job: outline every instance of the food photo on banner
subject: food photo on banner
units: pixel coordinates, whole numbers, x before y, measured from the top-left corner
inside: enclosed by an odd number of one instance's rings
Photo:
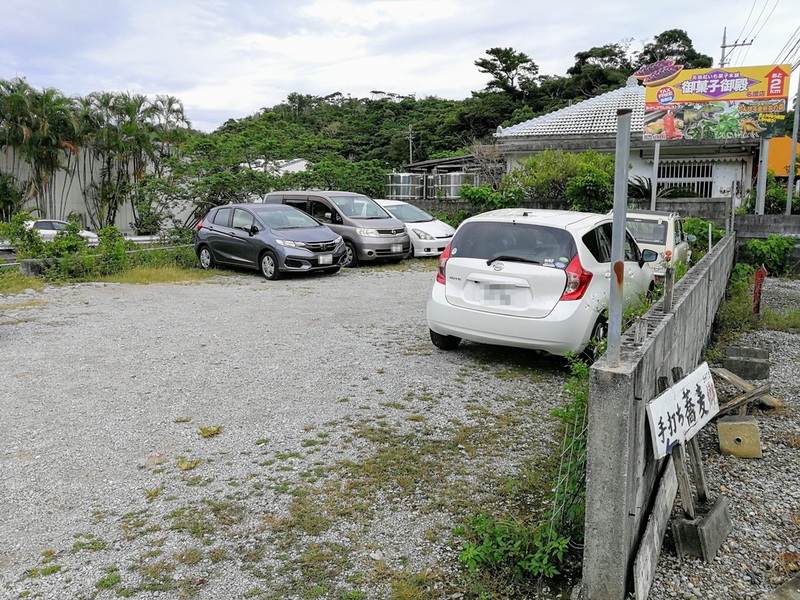
[[[641,68],[633,75],[645,85],[645,114],[643,132],[643,140],[664,141],[688,139],[743,139],[779,137],[785,134],[785,127],[791,64],[729,68],[685,69],[671,61],[659,61]]]

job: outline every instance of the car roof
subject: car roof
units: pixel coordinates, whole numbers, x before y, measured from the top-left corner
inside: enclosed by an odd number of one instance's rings
[[[390,199],[374,199],[377,204],[384,206],[392,206],[405,205],[409,203],[403,201]]]
[[[365,196],[366,194],[356,192],[333,190],[324,190],[311,189],[307,190],[277,190],[268,194],[268,195],[285,194],[304,194],[308,195],[315,194],[342,195]]]
[[[465,222],[493,221],[498,222],[518,222],[541,225],[570,230],[582,230],[591,228],[600,223],[611,221],[610,216],[601,214],[562,210],[515,208],[494,210],[469,218]]]
[[[655,211],[647,210],[626,210],[626,216],[656,217],[665,218],[680,218],[679,214],[674,212],[653,210]]]
[[[282,204],[247,203],[231,203],[214,207],[208,211],[225,208],[243,208],[262,211],[264,210],[271,211],[289,210],[296,211],[297,209],[291,206]]]

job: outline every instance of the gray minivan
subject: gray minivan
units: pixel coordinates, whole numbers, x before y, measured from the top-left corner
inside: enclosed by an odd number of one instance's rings
[[[278,191],[267,194],[263,201],[265,203],[289,205],[304,211],[343,237],[348,252],[340,264],[344,266],[356,267],[360,261],[381,261],[398,262],[410,254],[411,246],[410,239],[402,222],[392,217],[372,199],[365,195],[351,192],[309,190],[305,191]]]

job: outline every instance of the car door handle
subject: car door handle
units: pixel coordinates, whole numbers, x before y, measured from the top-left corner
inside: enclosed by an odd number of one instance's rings
[[[231,237],[236,237],[236,234],[233,232],[228,232],[227,235]]]

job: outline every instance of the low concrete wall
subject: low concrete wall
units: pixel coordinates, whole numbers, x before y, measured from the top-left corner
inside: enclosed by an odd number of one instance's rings
[[[734,222],[737,238],[737,259],[742,262],[749,262],[749,252],[746,245],[749,240],[754,239],[765,240],[771,235],[779,235],[785,237],[794,237],[797,241],[788,261],[793,274],[800,274],[800,215],[751,215],[736,215]]]
[[[592,366],[590,376],[585,537],[582,590],[583,597],[592,600],[622,600],[632,589],[631,571],[636,551],[653,502],[657,480],[663,461],[654,460],[646,418],[646,403],[657,396],[657,377],[670,377],[672,367],[681,367],[686,374],[695,369],[708,342],[714,317],[723,298],[734,257],[735,235],[724,238],[675,285],[672,312],[663,314],[663,299],[655,304],[645,316],[648,334],[643,342],[637,343],[630,331],[623,335],[620,366],[611,368],[603,358]]]

